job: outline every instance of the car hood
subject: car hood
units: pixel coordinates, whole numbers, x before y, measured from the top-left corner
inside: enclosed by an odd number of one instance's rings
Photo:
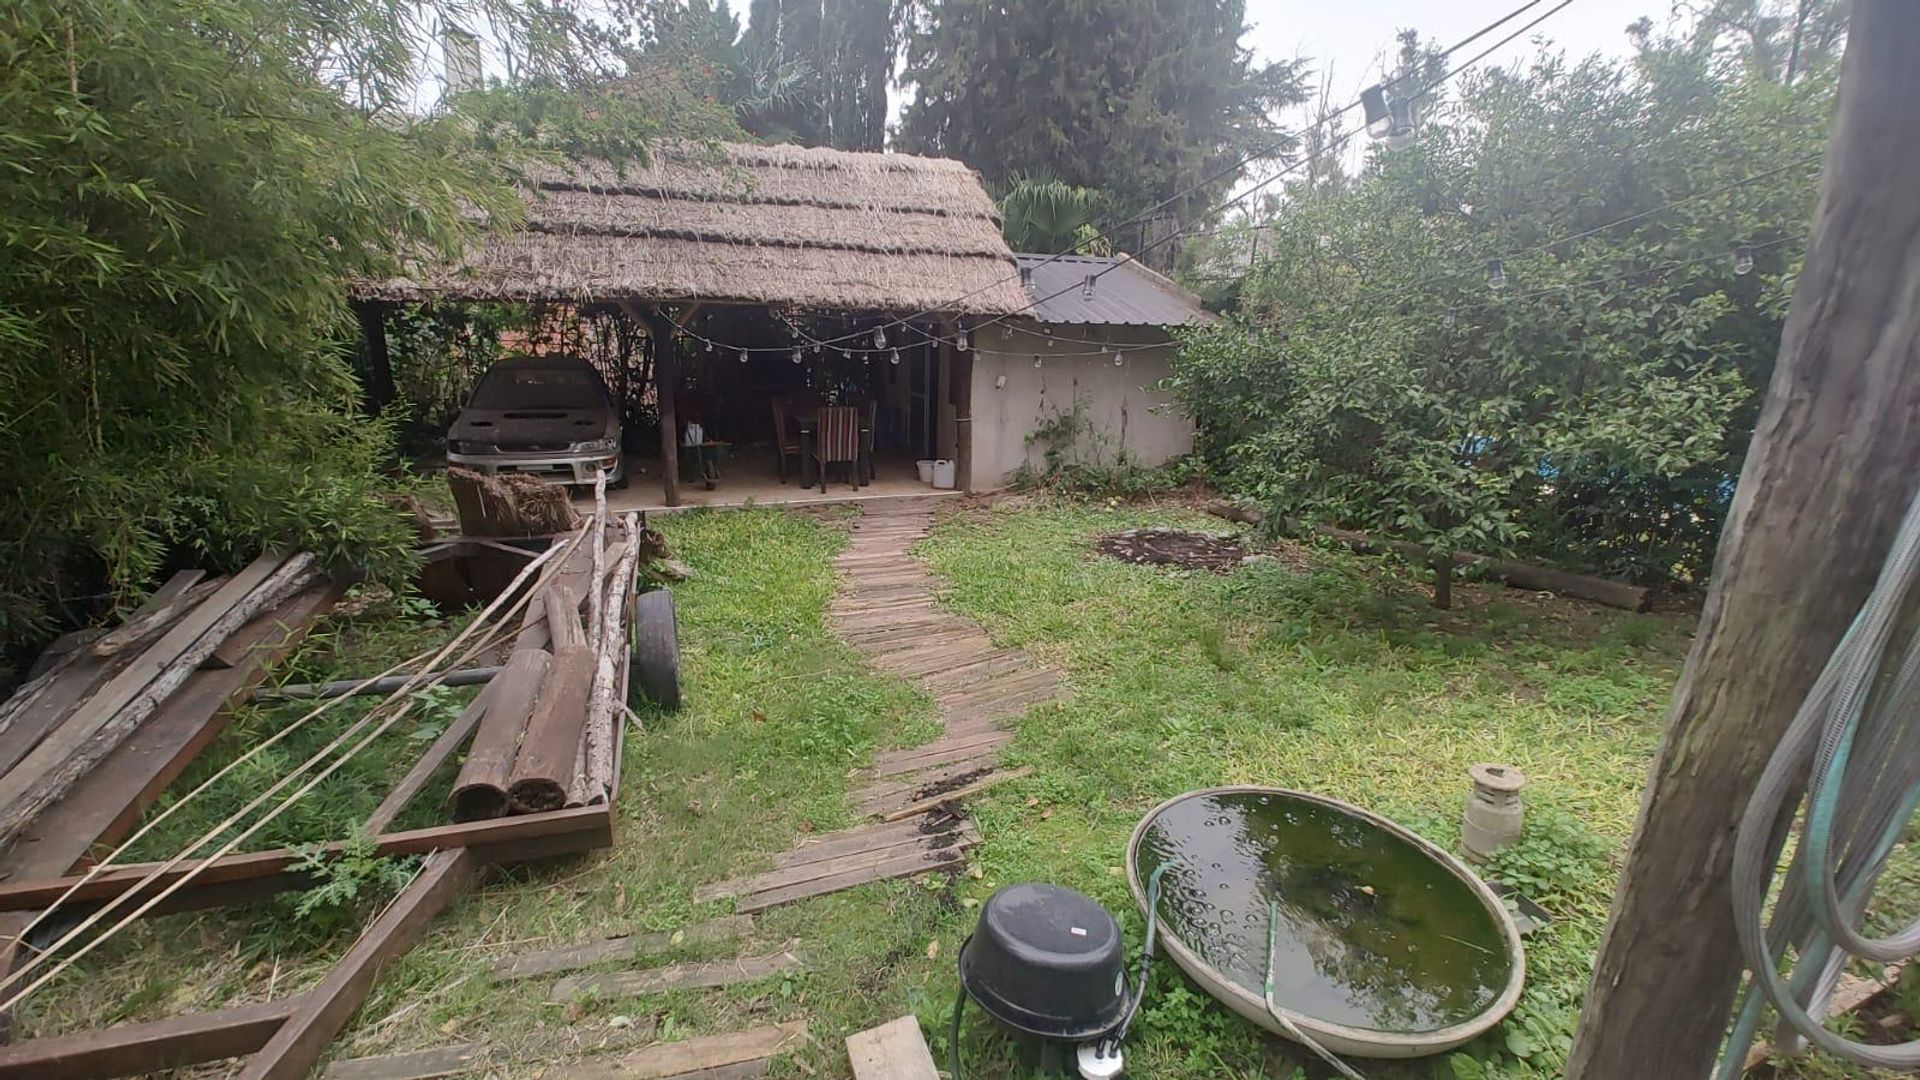
[[[466,442],[490,443],[504,450],[545,451],[565,451],[574,443],[618,436],[618,425],[610,411],[601,407],[488,409],[469,407],[460,413],[449,430],[448,439]]]

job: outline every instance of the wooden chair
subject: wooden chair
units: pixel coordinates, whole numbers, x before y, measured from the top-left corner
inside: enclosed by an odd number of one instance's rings
[[[790,435],[788,425],[788,403],[784,397],[773,397],[771,401],[773,414],[778,477],[783,485],[787,482],[787,459],[790,454],[794,459],[797,471],[801,465],[803,448],[798,437]]]
[[[859,459],[860,451],[860,409],[852,406],[829,406],[820,409],[816,425],[817,439],[816,455],[822,494],[827,491],[827,467],[831,464],[844,464],[848,466],[853,485],[857,489],[860,485]]]

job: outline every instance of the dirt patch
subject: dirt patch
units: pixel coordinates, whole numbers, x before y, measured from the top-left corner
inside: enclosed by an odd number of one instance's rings
[[[912,793],[909,803],[918,803],[957,790],[985,777],[994,771],[993,765],[966,772],[923,786]]]
[[[1249,553],[1237,537],[1163,527],[1130,529],[1100,537],[1095,543],[1096,549],[1111,557],[1142,565],[1166,565],[1224,573],[1238,568]]]

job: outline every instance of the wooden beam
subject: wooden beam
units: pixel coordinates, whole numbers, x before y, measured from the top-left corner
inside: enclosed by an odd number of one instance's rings
[[[916,1016],[909,1014],[879,1026],[847,1036],[845,1043],[855,1080],[940,1080]]]
[[[144,1075],[252,1053],[265,1046],[302,1001],[294,997],[143,1023],[127,1024],[0,1046],[0,1080],[99,1080],[103,1078]]]
[[[92,766],[111,752],[186,680],[218,644],[259,614],[272,583],[312,562],[311,556],[264,555],[223,584],[212,596],[182,618],[86,700],[0,780],[0,839],[11,839],[44,807],[62,797]]]
[[[655,389],[660,425],[660,442],[662,458],[663,502],[668,507],[681,505],[678,459],[678,428],[676,412],[676,398],[679,375],[675,342],[675,328],[672,320],[658,307],[649,310],[642,316],[648,328],[653,349]]]
[[[443,849],[473,848],[481,864],[514,862],[607,846],[612,839],[611,807],[600,805],[391,833],[376,838],[375,855],[424,854]],[[108,868],[89,881],[79,876],[0,884],[0,911],[44,908],[57,900],[71,887],[78,886],[69,902],[101,902],[131,891],[150,896],[202,865],[187,860],[167,871],[156,873],[164,863],[132,864]],[[301,856],[289,848],[230,855],[211,861],[176,898],[198,890],[267,878],[281,878],[288,889],[302,884],[298,876],[287,871]],[[326,844],[323,849],[337,855],[343,844]]]
[[[393,401],[396,393],[386,332],[385,318],[388,305],[374,302],[362,302],[354,305],[362,332],[361,350],[367,366],[368,383],[364,390],[369,411],[377,414]]]
[[[1919,200],[1912,198],[1911,177],[1920,171],[1920,66],[1920,5],[1908,0],[1857,0],[1853,3],[1835,121],[1809,239],[1769,388],[1726,519],[1697,635],[1674,694],[1565,1073],[1572,1080],[1707,1076],[1721,1047],[1744,962],[1731,912],[1733,838],[1769,757],[1873,587],[1920,477],[1920,317]]]
[[[971,349],[954,353],[951,390],[955,413],[956,449],[956,486],[961,492],[974,493],[972,432],[971,423],[974,353]],[[939,323],[942,337],[954,337],[958,323],[944,316]]]
[[[429,923],[470,884],[481,864],[470,849],[439,850],[428,856],[414,879],[364,932],[332,971],[312,990],[301,996],[298,1006],[240,1072],[240,1080],[304,1080],[318,1062],[329,1042],[341,1031],[366,998],[381,967],[410,948],[423,935]]]

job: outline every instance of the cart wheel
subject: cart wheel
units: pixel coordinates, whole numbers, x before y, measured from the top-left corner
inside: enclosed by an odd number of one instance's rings
[[[672,594],[667,588],[640,593],[635,604],[634,620],[635,636],[631,664],[638,688],[647,699],[669,710],[677,710],[681,703],[677,625]]]

